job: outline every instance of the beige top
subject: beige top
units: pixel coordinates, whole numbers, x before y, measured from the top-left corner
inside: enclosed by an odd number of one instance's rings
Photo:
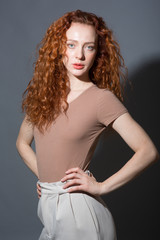
[[[84,170],[87,169],[90,162],[100,135],[105,128],[114,120],[128,111],[115,95],[111,91],[104,89],[100,89],[95,84],[83,91],[76,99],[69,103],[69,107],[67,111],[67,117],[64,112],[59,115],[49,129],[48,129],[43,136],[35,126],[34,131],[34,135],[39,176],[39,180],[43,182],[52,182],[59,181],[65,175],[65,171],[73,167],[79,167]]]

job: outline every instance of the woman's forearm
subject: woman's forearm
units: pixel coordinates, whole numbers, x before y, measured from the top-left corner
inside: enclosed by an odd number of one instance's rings
[[[118,171],[110,177],[103,182],[101,184],[101,195],[107,194],[108,193],[122,186],[133,179],[140,173],[150,165],[154,162],[159,159],[159,155],[157,151],[154,147],[149,147],[145,146],[145,147],[137,151],[129,161]]]
[[[37,164],[36,155],[34,151],[33,150],[30,145],[23,143],[16,143],[16,146],[19,153],[24,162],[35,175],[39,178],[38,173]]]

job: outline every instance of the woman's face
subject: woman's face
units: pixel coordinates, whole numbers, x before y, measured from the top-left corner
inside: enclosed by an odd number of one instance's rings
[[[94,62],[97,51],[97,35],[93,26],[85,24],[77,23],[72,23],[70,27],[66,32],[67,41],[67,45],[66,56],[64,56],[63,61],[64,64],[67,70],[68,74],[69,77],[73,76],[78,77],[88,77],[88,73]]]

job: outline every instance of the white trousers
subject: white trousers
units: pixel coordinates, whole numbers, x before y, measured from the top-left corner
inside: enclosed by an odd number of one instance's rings
[[[117,240],[115,226],[113,218],[109,210],[104,202],[101,197],[95,197],[86,193],[78,192],[67,193],[67,189],[63,189],[62,187],[66,182],[59,181],[50,183],[37,181],[41,187],[41,196],[38,203],[37,213],[44,227],[38,240]]]

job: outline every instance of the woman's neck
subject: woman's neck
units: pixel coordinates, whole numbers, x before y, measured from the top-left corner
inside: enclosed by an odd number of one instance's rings
[[[69,78],[70,86],[70,90],[73,91],[79,91],[84,90],[90,86],[94,84],[93,83],[89,78],[89,77],[84,80],[85,79],[81,80],[83,79],[79,79],[75,77],[73,78]]]

